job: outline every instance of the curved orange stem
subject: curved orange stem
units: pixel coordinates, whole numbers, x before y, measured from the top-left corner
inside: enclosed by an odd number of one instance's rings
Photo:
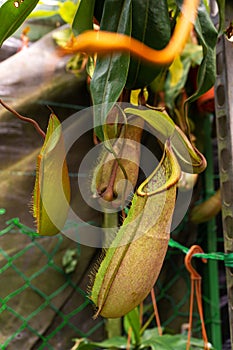
[[[151,293],[151,297],[154,310],[154,313],[157,325],[159,335],[162,336],[162,329],[159,315],[156,301],[155,293],[153,288],[152,287]]]
[[[177,23],[172,36],[167,46],[161,50],[154,50],[141,42],[124,34],[101,31],[95,31],[93,30],[84,32],[77,37],[73,39],[71,43],[66,46],[65,50],[68,52],[76,52],[95,53],[106,54],[112,52],[129,52],[133,55],[137,56],[141,59],[156,65],[163,65],[170,64],[174,59],[181,52],[187,41],[195,20],[199,3],[199,0],[184,0],[181,15]]]
[[[196,296],[198,309],[201,322],[202,330],[202,335],[204,343],[204,349],[207,350],[209,349],[208,344],[208,339],[205,327],[203,312],[202,303],[201,281],[201,277],[198,273],[193,267],[191,263],[192,258],[194,254],[199,253],[204,253],[201,247],[197,245],[193,245],[188,252],[185,257],[185,265],[190,274],[191,280],[190,302],[189,321],[188,339],[187,344],[186,350],[189,350],[190,348],[191,331],[192,327],[193,303],[194,305],[194,293],[196,290]],[[208,261],[206,259],[202,259],[203,263],[204,262]]]
[[[0,100],[0,104],[6,109],[13,114],[19,119],[29,123],[33,124],[34,127],[37,131],[42,137],[44,140],[45,138],[45,132],[41,129],[39,125],[35,120],[31,118],[25,117],[20,114],[7,104],[1,99]]]
[[[131,341],[132,333],[132,328],[130,327],[128,331],[127,342],[126,346],[126,350],[130,350]]]

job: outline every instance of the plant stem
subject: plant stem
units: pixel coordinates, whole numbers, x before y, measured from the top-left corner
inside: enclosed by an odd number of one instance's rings
[[[30,118],[26,117],[25,117],[21,115],[15,110],[7,104],[1,99],[0,100],[0,104],[6,109],[13,114],[18,118],[21,120],[28,122],[30,122],[35,128],[38,133],[45,139],[45,135],[44,131],[40,128],[39,124],[34,120]]]
[[[106,320],[106,324],[105,326],[107,334],[107,338],[109,339],[115,336],[120,336],[122,332],[121,322],[121,318],[117,318],[115,319],[108,319]],[[105,228],[109,227],[110,228],[114,227],[118,227],[118,213],[108,213],[104,212],[103,227]]]

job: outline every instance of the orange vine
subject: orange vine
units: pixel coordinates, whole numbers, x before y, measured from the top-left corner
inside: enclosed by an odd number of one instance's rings
[[[65,51],[68,53],[81,52],[107,54],[111,52],[128,52],[146,61],[156,65],[163,65],[170,64],[174,59],[181,52],[187,41],[194,24],[199,3],[199,0],[184,0],[180,17],[176,25],[172,36],[167,46],[161,50],[156,50],[151,48],[139,41],[124,34],[92,30],[84,32],[77,37],[73,37],[70,43],[66,44]]]
[[[191,263],[192,258],[194,254],[199,253],[204,253],[201,247],[197,245],[193,245],[188,252],[185,257],[185,265],[190,274],[191,282],[190,302],[189,321],[188,338],[186,350],[190,350],[190,344],[192,325],[193,308],[194,300],[194,294],[196,290],[196,296],[198,309],[201,322],[202,331],[202,335],[204,343],[204,349],[207,350],[209,349],[208,344],[208,340],[206,331],[205,327],[203,311],[202,304],[201,280],[201,277],[193,267]],[[205,261],[206,263],[206,259],[202,259],[204,263]]]

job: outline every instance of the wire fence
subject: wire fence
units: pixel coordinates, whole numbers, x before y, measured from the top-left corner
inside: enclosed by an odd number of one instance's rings
[[[1,283],[0,294],[1,305],[0,309],[1,349],[60,349],[67,350],[72,348],[72,339],[85,337],[99,339],[104,338],[104,320],[100,318],[93,320],[93,308],[85,292],[88,281],[88,270],[94,255],[93,249],[81,246],[77,243],[72,242],[63,235],[58,235],[54,237],[40,237],[31,229],[20,222],[16,217],[7,221],[5,228],[0,231],[1,246],[0,251],[0,279]],[[167,254],[165,263],[155,289],[162,323],[165,328],[175,333],[180,332],[188,321],[189,311],[190,279],[183,262],[184,252],[189,249],[172,240]],[[201,327],[198,315],[195,311],[193,332],[196,336],[200,336]],[[203,295],[203,302],[209,307],[211,301],[208,295]],[[205,319],[206,325],[213,320]],[[0,210],[3,218],[5,210]],[[218,327],[221,320],[217,320]],[[21,239],[23,246],[19,243]],[[150,300],[146,306],[150,305]]]
[[[40,238],[28,227],[20,223],[19,219],[15,218],[7,222],[6,228],[0,231],[1,246],[0,251],[0,279],[1,283],[0,294],[0,326],[1,332],[0,339],[1,349],[70,349],[72,345],[72,338],[77,337],[91,336],[96,333],[102,334],[103,321],[99,319],[95,321],[92,319],[93,309],[85,292],[79,285],[84,281],[88,263],[94,252],[81,247],[76,242],[71,244],[63,235],[47,238]],[[24,246],[15,246],[21,240]]]

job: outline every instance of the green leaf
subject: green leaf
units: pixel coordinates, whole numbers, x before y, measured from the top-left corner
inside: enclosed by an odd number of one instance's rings
[[[144,119],[153,129],[156,136],[158,135],[159,139],[163,142],[170,137],[172,147],[177,157],[178,157],[179,163],[183,171],[193,173],[199,173],[203,171],[206,167],[206,161],[204,157],[190,142],[186,136],[181,130],[173,121],[168,115],[160,111],[153,109],[148,109],[126,108],[123,112],[136,115]]]
[[[75,37],[76,36],[82,33],[82,32],[86,30],[93,29],[93,16],[94,10],[95,0],[81,0],[79,3],[78,8],[74,17],[72,24],[72,29],[74,33]]]
[[[148,340],[151,340],[158,337],[159,335],[160,337],[159,331],[158,333],[158,328],[154,328],[150,329],[146,329],[143,334],[142,338],[142,342],[144,342]]]
[[[103,342],[93,342],[87,339],[77,339],[76,341],[76,345],[71,349],[74,350],[87,350],[99,348],[110,349],[114,348],[121,349],[126,349],[127,343],[127,339],[124,337],[119,337],[114,337],[110,339],[102,341]],[[132,349],[132,347],[129,348]]]
[[[172,74],[176,76],[176,66],[171,65],[171,66],[168,72],[167,78],[165,82],[165,101],[166,105],[170,110],[170,111],[174,110],[175,102],[176,97],[179,95],[187,80],[187,79],[191,64],[191,61],[189,57],[182,60],[182,76],[181,74],[179,80],[175,81],[175,83],[173,79],[174,84],[172,84]]]
[[[164,137],[164,141],[173,135],[175,131],[175,124],[171,118],[166,114],[158,110],[154,109],[146,109],[130,108],[126,108],[124,111],[125,113],[130,114],[136,115],[142,118],[153,128],[155,132],[157,132],[159,136],[163,136]]]
[[[60,13],[59,12],[58,10],[38,10],[34,11],[27,17],[31,19],[32,18],[44,18],[51,17]]]
[[[170,67],[169,66],[169,70],[171,77],[170,81],[171,87],[175,87],[180,80],[183,74],[183,65],[180,56],[177,56],[174,60]]]
[[[139,312],[138,308],[136,308],[134,309],[124,316],[124,328],[126,333],[128,333],[130,328],[131,328],[132,332],[131,336],[132,342],[133,344],[138,345],[140,344],[140,327],[141,329],[139,317]]]
[[[187,336],[185,336],[181,334],[173,335],[167,334],[160,336],[158,334],[156,329],[152,329],[144,332],[142,339],[141,345],[139,349],[149,348],[153,350],[158,350],[156,349],[163,350],[186,350],[187,342]],[[192,338],[191,339],[191,345],[190,349],[193,350],[203,350],[204,348],[204,343],[202,339]],[[210,349],[214,349],[211,345]]]
[[[180,57],[181,62],[182,66],[182,72],[180,65],[176,64],[177,59],[175,59],[173,63],[169,68],[166,81],[165,82],[165,100],[166,104],[170,110],[174,109],[175,100],[176,98],[184,87],[187,81],[188,76],[191,65],[200,65],[203,57],[201,45],[197,45],[189,43],[187,43]]]
[[[73,1],[69,0],[64,1],[66,2],[59,2],[59,14],[63,20],[67,23],[71,24],[73,20],[77,6],[78,5],[75,5]]]
[[[74,272],[78,263],[79,257],[76,249],[67,249],[65,253],[62,258],[62,265],[65,271],[65,273],[70,274],[68,273]]]
[[[13,1],[15,0],[9,0],[3,4],[0,8],[0,47],[2,46],[3,42],[15,32],[20,26],[36,6],[39,0],[25,0],[23,1],[19,0]]]
[[[216,49],[217,37],[218,33],[212,22],[209,15],[206,10],[203,0],[201,0],[198,10],[198,16],[195,23],[195,28],[199,41],[203,48],[203,59],[198,71],[197,82],[197,89],[195,93],[186,101],[188,102],[192,102],[207,91],[214,85],[216,74]]]
[[[225,0],[217,0],[218,8],[219,12],[218,10],[219,22],[219,32],[221,35],[224,29],[225,23]]]
[[[184,49],[181,54],[181,57],[182,59],[189,58],[191,62],[192,66],[195,65],[200,65],[203,58],[202,47],[203,46],[191,43],[187,43],[184,48]]]
[[[171,31],[171,27],[168,8],[167,4],[167,0],[156,1],[156,6],[154,0],[132,0],[132,37],[155,49],[162,49],[167,45],[170,39]],[[162,68],[154,65],[148,64],[138,59],[131,57],[126,86],[127,89],[136,89],[144,87],[150,84],[161,71]]]
[[[158,333],[157,328],[153,328],[145,331],[142,337],[142,342],[138,349],[163,350],[186,350],[187,342],[187,337],[181,334],[173,335],[166,334],[161,336]],[[100,342],[93,342],[85,338],[83,339],[75,339],[76,343],[72,349],[73,350],[85,350],[96,349],[97,347],[102,348],[109,349],[113,348],[120,349],[126,349],[127,338],[123,337],[116,337]],[[191,345],[190,350],[204,350],[204,344],[202,339],[191,338]],[[213,346],[210,343],[208,348],[214,350]],[[131,344],[130,349],[135,349]]]
[[[127,345],[127,339],[125,337],[117,336],[99,343],[95,343],[95,345],[100,347],[103,348],[109,348],[107,349],[114,347],[122,349],[125,349]]]
[[[167,1],[169,9],[169,10],[173,10],[172,11],[176,10],[176,1],[174,0],[169,0]]]
[[[129,63],[130,59],[129,54],[123,54],[112,54],[105,57],[98,57],[95,69],[90,86],[91,93],[94,106],[94,119],[95,131],[100,140],[104,139],[102,127],[98,125],[104,124],[106,117],[114,103],[117,101],[125,85],[127,77]],[[106,1],[104,7],[103,13],[100,26],[102,30],[113,31],[130,35],[131,31],[131,0],[122,0],[118,1]]]

